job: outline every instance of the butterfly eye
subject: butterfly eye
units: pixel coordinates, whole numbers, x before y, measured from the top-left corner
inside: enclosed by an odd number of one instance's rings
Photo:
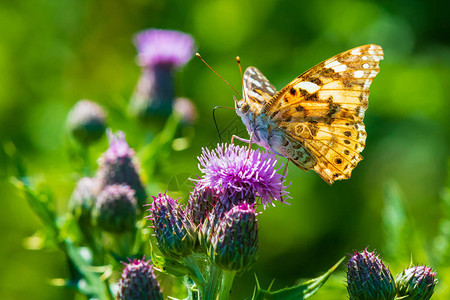
[[[240,107],[240,111],[245,114],[246,113],[248,112],[250,108],[249,104],[245,103]]]

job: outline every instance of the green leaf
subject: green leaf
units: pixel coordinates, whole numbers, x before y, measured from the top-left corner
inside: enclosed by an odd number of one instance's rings
[[[344,261],[345,257],[344,257],[329,269],[326,273],[321,276],[301,283],[297,285],[292,287],[288,287],[277,291],[270,291],[272,283],[267,290],[261,289],[257,279],[257,285],[255,293],[252,299],[255,300],[291,300],[306,299],[314,295],[318,290],[327,280],[340,264]]]
[[[151,256],[152,262],[155,268],[161,272],[164,273],[172,275],[178,277],[185,276],[189,274],[189,270],[186,266],[175,260],[162,256],[157,255],[152,248],[151,252]]]

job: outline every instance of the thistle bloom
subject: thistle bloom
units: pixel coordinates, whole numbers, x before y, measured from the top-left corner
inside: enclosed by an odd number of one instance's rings
[[[195,49],[194,41],[190,35],[178,31],[157,29],[150,29],[139,32],[136,36],[134,40],[138,53],[138,61],[140,66],[146,67],[150,67],[158,65],[170,65],[171,68],[184,66],[193,56]]]
[[[135,191],[135,195],[137,200],[138,209],[141,210],[143,205],[145,204],[146,194],[144,187],[138,173],[138,165],[134,156],[134,152],[126,142],[124,133],[119,131],[116,135],[108,131],[109,143],[109,147],[99,160],[99,165],[100,165],[97,176],[100,190],[104,189],[106,186],[116,184],[125,184]]]
[[[186,64],[192,57],[195,50],[194,41],[190,35],[176,31],[156,29],[148,29],[137,34],[134,40],[138,53],[138,64],[143,68],[141,77],[139,81],[131,101],[131,107],[134,113],[142,119],[146,119],[158,116],[168,116],[172,111],[172,105],[175,95],[173,72],[176,68],[180,68]]]
[[[287,197],[286,186],[283,185],[285,178],[282,174],[276,173],[283,167],[283,163],[277,170],[276,166],[278,159],[276,155],[266,152],[262,152],[258,150],[250,150],[246,147],[242,147],[231,144],[222,144],[212,151],[204,148],[201,156],[198,157],[200,170],[203,174],[202,179],[196,180],[198,186],[209,187],[217,190],[221,192],[221,200],[224,205],[237,204],[246,201],[251,204],[256,202],[256,197],[259,197],[262,205],[273,204],[274,199],[283,202],[283,197]]]
[[[117,298],[123,300],[162,300],[163,298],[159,284],[154,274],[153,267],[150,263],[150,261],[145,261],[145,257],[141,260],[129,260],[129,263],[125,265],[119,284],[119,290]]]
[[[222,269],[233,271],[244,271],[253,265],[256,259],[258,244],[258,233],[256,215],[253,206],[243,202],[225,213],[215,227],[211,237],[208,254],[213,262]]]
[[[103,108],[96,103],[88,100],[79,100],[70,111],[67,118],[67,125],[74,138],[83,145],[87,146],[100,139],[104,134],[106,127],[106,113]]]
[[[164,255],[170,257],[177,259],[188,256],[194,248],[196,240],[194,236],[194,230],[191,221],[188,219],[178,203],[166,194],[159,194],[157,198],[153,196],[154,200],[150,206],[148,219],[152,221],[155,234],[159,248]]]
[[[404,270],[396,276],[397,292],[397,297],[402,299],[419,300],[426,300],[430,299],[433,294],[435,287],[437,283],[436,274],[430,267],[424,266],[414,266]]]
[[[362,253],[355,252],[354,254],[349,260],[347,267],[347,288],[350,300],[393,300],[396,294],[395,287],[395,283],[391,273],[375,252],[368,252],[366,248]]]
[[[111,185],[103,189],[98,196],[95,208],[93,214],[94,223],[100,228],[106,231],[119,233],[134,230],[137,217],[137,207],[136,200],[134,196],[134,192],[128,185]]]

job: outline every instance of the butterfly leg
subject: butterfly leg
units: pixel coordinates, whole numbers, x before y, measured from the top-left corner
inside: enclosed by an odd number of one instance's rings
[[[231,139],[231,144],[235,143],[234,142],[234,138],[235,139],[239,140],[245,143],[249,143],[250,145],[251,141],[251,140],[244,139],[238,136],[234,135],[233,135]]]

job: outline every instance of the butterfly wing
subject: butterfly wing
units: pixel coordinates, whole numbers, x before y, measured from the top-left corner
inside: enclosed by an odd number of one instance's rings
[[[383,52],[381,47],[377,45],[365,45],[341,53],[317,65],[296,78],[267,102],[261,110],[261,114],[266,115],[268,119],[277,124],[284,131],[285,137],[282,154],[289,158],[292,162],[304,170],[313,169],[326,181],[330,184],[337,180],[349,178],[353,169],[362,158],[360,152],[364,149],[366,137],[363,121],[364,113],[368,106],[369,87],[379,70],[379,61],[383,59]]]
[[[243,93],[247,100],[254,103],[258,104],[262,106],[272,99],[272,98],[276,93],[276,89],[269,81],[257,68],[253,67],[248,67],[244,73],[243,78]]]

